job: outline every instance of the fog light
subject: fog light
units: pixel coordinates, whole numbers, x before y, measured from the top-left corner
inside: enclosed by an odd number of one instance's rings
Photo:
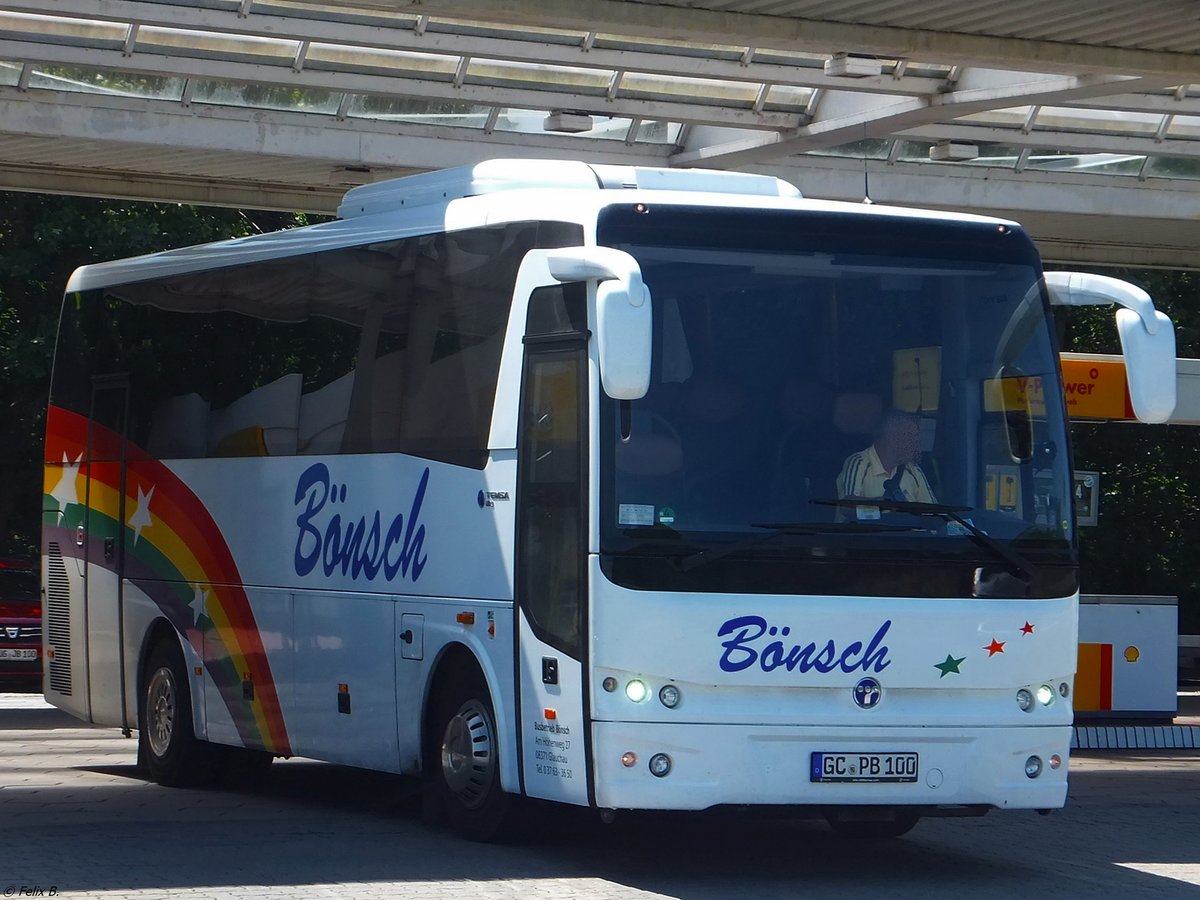
[[[1032,779],[1038,777],[1041,773],[1043,764],[1041,758],[1035,755],[1028,758],[1025,764],[1025,773],[1028,778]]]
[[[622,765],[628,768],[635,766],[637,762],[637,757],[636,753],[629,751],[631,752],[626,752],[622,755],[621,760]]]
[[[666,707],[673,709],[677,707],[681,699],[681,693],[678,687],[671,684],[663,686],[660,690],[658,695],[661,703]]]
[[[608,676],[603,679],[602,686],[605,691],[611,693],[617,689],[618,683],[614,677]]]
[[[1023,688],[1016,691],[1016,701],[1022,710],[1028,712],[1032,708],[1034,700],[1032,693],[1027,689]]]
[[[625,688],[625,692],[628,699],[635,703],[639,703],[645,700],[648,696],[649,692],[645,684],[639,680],[635,679],[628,682]]]
[[[1062,765],[1062,757],[1058,754],[1052,754],[1048,760],[1049,766],[1051,770],[1056,770]]]
[[[1066,698],[1070,695],[1070,686],[1066,681],[1060,683],[1058,687],[1058,691],[1061,697]]]
[[[671,760],[669,756],[662,753],[653,755],[649,762],[649,769],[652,775],[659,777],[664,777],[669,774],[672,766]]]
[[[1040,704],[1047,707],[1053,703],[1055,698],[1054,690],[1049,685],[1043,684],[1037,688],[1036,697]]]

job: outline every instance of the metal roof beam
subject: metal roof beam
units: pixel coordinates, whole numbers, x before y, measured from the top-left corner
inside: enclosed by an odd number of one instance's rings
[[[825,97],[813,122],[789,132],[753,136],[714,146],[691,147],[672,157],[672,165],[734,167],[839,145],[871,137],[880,138],[971,113],[1024,105],[1051,105],[1069,99],[1079,99],[1125,90],[1132,86],[1160,86],[1152,80],[1118,76],[1063,76],[965,68],[954,89],[933,98],[890,99],[841,91]]]
[[[135,157],[137,148],[255,154],[293,161],[327,161],[330,165],[435,169],[504,155],[538,158],[557,158],[582,154],[595,161],[622,164],[664,164],[668,145],[641,144],[631,147],[622,140],[587,141],[563,135],[498,132],[486,134],[482,130],[352,118],[333,128],[333,116],[235,107],[205,107],[202,115],[171,102],[90,94],[40,101],[11,88],[0,88],[0,119],[7,134],[49,138],[62,137],[92,142],[97,148],[114,145],[130,147],[129,157]],[[164,163],[172,164],[167,152]]]
[[[231,10],[209,9],[139,0],[2,0],[0,9],[24,13],[120,23],[136,22],[144,26],[192,30],[227,36],[245,36],[326,43],[355,47],[460,56],[549,65],[563,65],[608,70],[622,70],[652,74],[805,87],[834,87],[844,80],[826,76],[820,66],[809,67],[765,62],[708,54],[681,54],[664,51],[619,49],[539,40],[525,32],[502,37],[441,31],[424,16],[425,28],[392,26],[268,13],[253,9],[246,18]],[[856,80],[855,88],[866,92],[892,94],[933,94],[939,89],[939,80],[925,76],[881,76]]]
[[[6,165],[0,168],[0,190],[7,190],[143,201],[159,201],[247,209],[275,210],[289,212],[300,211],[331,214],[335,212],[346,188],[342,186],[332,186],[324,189],[311,187],[179,177],[163,173],[142,174],[125,172],[119,173]]]
[[[1175,77],[1179,81],[1200,81],[1200,58],[1196,54],[1157,51],[993,35],[975,35],[956,32],[850,23],[787,16],[719,11],[616,0],[484,0],[421,0],[419,10],[428,15],[503,23],[633,33],[645,36],[719,43],[736,34],[738,42],[762,49],[826,52],[835,47],[885,57],[1059,73],[1120,72],[1139,75]],[[325,0],[328,5],[355,6],[360,0]]]
[[[1200,96],[1192,96],[1177,97],[1173,94],[1153,93],[1120,93],[1091,99],[1085,102],[1073,100],[1064,101],[1055,105],[1072,108],[1141,113],[1170,114],[1188,116],[1200,116]]]
[[[1143,136],[1124,134],[1097,134],[1088,132],[1045,129],[1040,128],[1026,134],[1017,129],[1002,128],[966,123],[951,122],[921,126],[899,132],[901,136],[921,140],[950,140],[981,144],[996,144],[1005,146],[1039,148],[1070,153],[1110,153],[1136,155],[1200,158],[1200,141],[1159,138],[1153,133]]]
[[[296,71],[289,59],[277,65],[175,55],[139,53],[127,58],[121,50],[59,45],[36,42],[0,40],[0,59],[56,65],[90,66],[107,70],[202,79],[209,78],[288,87],[294,87],[493,106],[549,110],[558,108],[577,109],[601,116],[631,116],[672,121],[732,125],[747,128],[768,129],[791,128],[802,119],[799,113],[754,112],[749,101],[745,108],[717,105],[699,95],[690,103],[663,99],[645,100],[624,93],[610,101],[602,88],[595,96],[571,90],[565,85],[550,89],[477,83],[469,80],[456,87],[453,81],[322,69],[310,57],[304,69]]]

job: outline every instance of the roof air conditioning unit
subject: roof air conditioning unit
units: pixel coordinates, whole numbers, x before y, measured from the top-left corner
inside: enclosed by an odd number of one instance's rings
[[[591,116],[585,113],[556,110],[547,115],[543,122],[543,129],[548,132],[569,133],[573,134],[590,131],[593,127],[593,121]]]
[[[973,144],[961,143],[949,141],[942,141],[931,146],[929,150],[929,159],[936,161],[967,161],[975,159],[979,156],[979,147]]]
[[[829,77],[862,78],[882,75],[882,63],[876,59],[867,57],[851,56],[843,51],[835,54],[824,62],[824,74]]]

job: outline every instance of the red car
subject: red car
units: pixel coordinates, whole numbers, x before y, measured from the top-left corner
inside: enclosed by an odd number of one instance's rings
[[[32,683],[40,681],[42,673],[42,638],[41,607],[37,570],[34,563],[10,559],[0,559],[0,691],[18,683]]]

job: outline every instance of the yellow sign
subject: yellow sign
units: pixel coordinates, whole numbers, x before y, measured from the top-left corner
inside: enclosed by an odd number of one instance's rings
[[[940,369],[940,347],[925,347],[894,350],[893,405],[896,409],[915,413],[937,411],[939,401]]]
[[[990,412],[1011,411],[1028,409],[1030,415],[1037,417],[1045,415],[1044,385],[1041,377],[1015,376],[988,380],[984,382],[984,396],[985,410]]]
[[[984,484],[985,500],[985,507],[990,510],[997,510],[1021,514],[1020,479],[1019,467],[987,465]]]
[[[1127,389],[1125,367],[1122,361],[1064,358],[1060,359],[1063,381],[1064,397],[1068,415],[1074,418],[1115,419],[1132,419],[1133,415]],[[1042,377],[1019,376],[993,379],[984,382],[984,406],[988,412],[1014,411],[1027,408],[1032,416],[1039,417],[1045,415],[1044,386]]]
[[[1064,392],[1069,416],[1079,418],[1114,419],[1133,419],[1133,414],[1128,396],[1125,366],[1122,361],[1061,358]]]

